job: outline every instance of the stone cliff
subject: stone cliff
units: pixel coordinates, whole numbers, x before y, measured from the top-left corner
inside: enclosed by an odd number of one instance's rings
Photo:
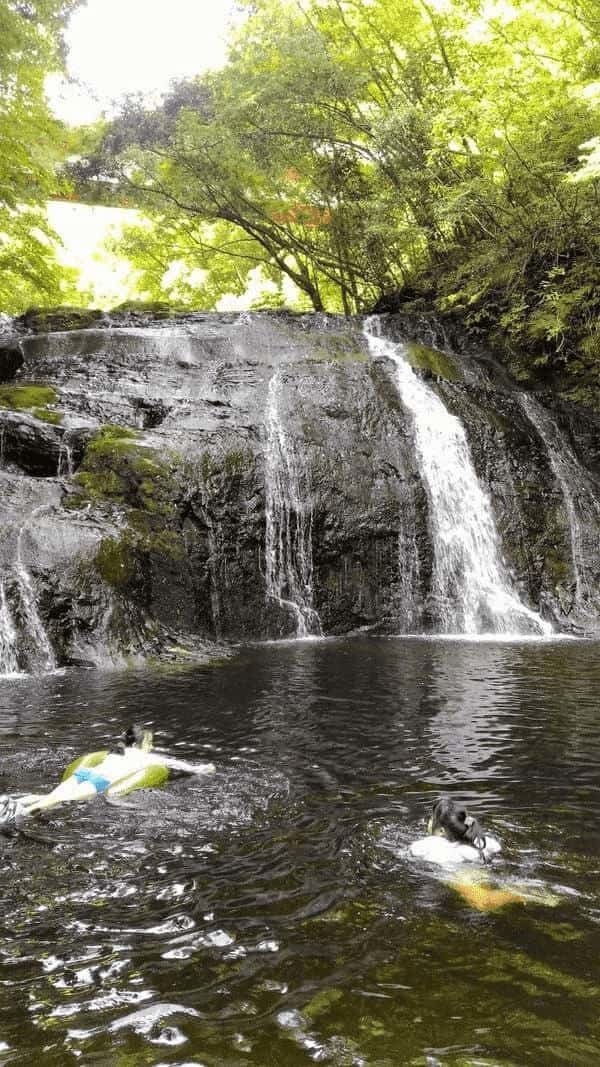
[[[299,634],[299,620],[315,617],[305,631],[337,634],[368,627],[380,632],[436,632],[439,612],[432,586],[435,549],[428,494],[414,446],[413,419],[400,398],[390,361],[370,352],[360,321],[318,315],[197,313],[160,320],[125,314],[74,323],[31,315],[7,328],[0,342],[0,653],[5,666],[46,670],[50,662],[103,664],[148,655],[193,657],[217,643]],[[386,335],[407,341],[403,351],[417,372],[464,425],[476,473],[491,500],[507,573],[519,598],[560,630],[595,631],[600,610],[599,526],[600,420],[585,411],[554,404],[547,394],[528,399],[485,353],[448,351],[426,323],[408,323],[399,316],[383,316]]]

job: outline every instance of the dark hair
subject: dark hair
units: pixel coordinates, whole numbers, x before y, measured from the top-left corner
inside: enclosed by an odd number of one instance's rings
[[[466,808],[448,797],[441,797],[433,806],[431,825],[433,834],[438,829],[442,829],[450,840],[468,843],[480,850],[485,849],[485,835],[479,821],[468,814]]]
[[[127,728],[123,735],[123,740],[125,747],[132,747],[141,744],[144,736],[144,731],[140,726],[133,724]]]

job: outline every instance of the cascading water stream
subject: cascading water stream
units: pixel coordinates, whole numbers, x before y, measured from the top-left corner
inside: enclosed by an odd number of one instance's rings
[[[60,442],[57,466],[57,477],[71,477],[74,473],[73,453],[68,441],[66,430]]]
[[[297,637],[320,636],[322,632],[319,616],[313,607],[312,508],[307,471],[298,460],[293,444],[282,423],[279,411],[280,379],[276,373],[269,382],[266,416],[267,438],[265,482],[266,486],[266,576],[267,596],[293,614]]]
[[[372,356],[390,359],[395,365],[397,386],[402,402],[413,416],[415,440],[422,478],[428,495],[434,556],[433,590],[441,631],[445,633],[480,634],[485,633],[550,634],[553,628],[519,600],[512,591],[501,560],[499,539],[496,529],[490,501],[480,484],[473,466],[465,433],[460,421],[446,409],[439,397],[414,372],[404,353],[402,345],[383,338],[379,333],[379,319],[368,319],[364,331]]]
[[[552,471],[561,490],[568,518],[572,565],[575,584],[574,607],[577,611],[597,617],[599,608],[598,594],[594,597],[593,588],[589,573],[589,558],[595,556],[597,551],[597,531],[600,524],[600,506],[592,490],[587,476],[552,416],[533,397],[523,394],[520,399],[524,411],[544,444]],[[586,509],[593,518],[595,530],[593,541],[586,552],[585,542],[584,516]]]
[[[28,636],[36,655],[39,659],[45,673],[56,669],[56,660],[52,646],[37,607],[37,600],[30,573],[24,563],[22,551],[24,534],[30,522],[38,515],[48,509],[48,505],[42,505],[34,510],[26,519],[20,528],[17,539],[17,548],[14,568]]]
[[[0,582],[0,675],[12,675],[20,673],[17,652],[17,634],[7,600],[4,582]]]
[[[420,563],[416,535],[414,510],[410,509],[407,516],[406,510],[402,509],[400,515],[398,539],[399,577],[399,598],[401,607],[404,632],[411,632],[418,624],[420,612],[419,601]]]

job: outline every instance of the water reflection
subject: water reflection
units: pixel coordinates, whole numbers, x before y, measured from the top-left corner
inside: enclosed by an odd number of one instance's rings
[[[443,642],[439,645],[432,669],[432,687],[442,706],[431,720],[429,726],[430,740],[429,745],[432,756],[448,773],[443,776],[442,783],[460,788],[474,780],[497,779],[504,751],[509,743],[513,726],[512,717],[518,705],[517,683],[513,673],[515,647],[504,644],[476,644]]]

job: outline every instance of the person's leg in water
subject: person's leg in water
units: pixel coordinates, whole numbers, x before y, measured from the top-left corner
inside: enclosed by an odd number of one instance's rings
[[[466,808],[447,797],[442,797],[434,805],[427,829],[434,836],[439,835],[458,845],[470,845],[479,852],[482,864],[462,863],[445,882],[465,903],[479,911],[494,911],[509,905],[535,903],[554,907],[558,902],[558,897],[549,891],[512,881],[499,884],[490,877],[488,864],[490,857],[486,856],[494,839],[486,835],[477,819],[467,813]],[[500,846],[495,842],[498,852]]]

